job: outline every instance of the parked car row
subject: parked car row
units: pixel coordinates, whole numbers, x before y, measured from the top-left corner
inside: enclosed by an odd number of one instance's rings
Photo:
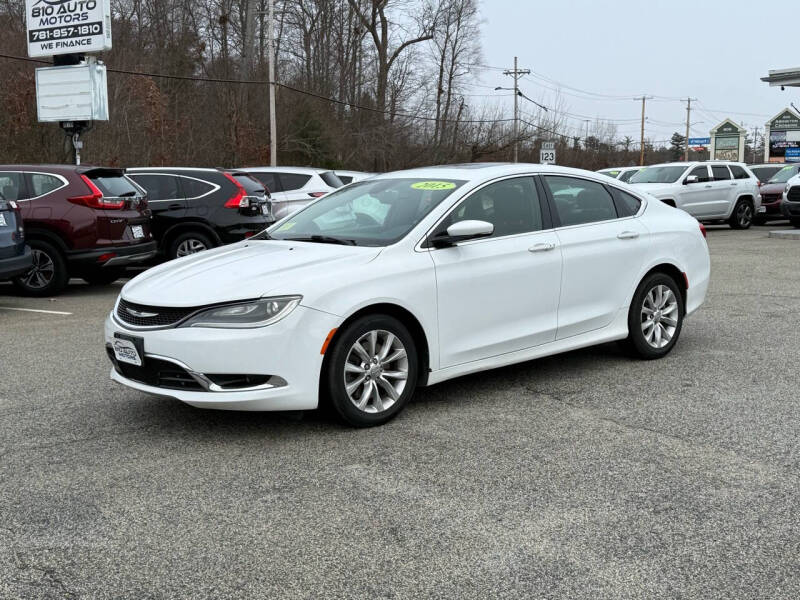
[[[684,210],[702,222],[727,222],[732,228],[743,229],[750,228],[757,215],[764,213],[761,203],[762,199],[759,189],[760,181],[745,164],[725,161],[706,162],[675,162],[641,167],[627,180],[630,185],[648,193],[666,204]]]
[[[344,185],[335,172],[330,170],[283,167],[232,170],[211,168],[141,167],[126,169],[65,165],[0,165],[0,280],[11,279],[21,293],[39,296],[54,295],[65,287],[70,277],[79,277],[93,284],[111,283],[132,265],[149,263],[158,257],[169,260],[248,238],[277,220]],[[346,172],[349,181],[370,176],[366,173]]]

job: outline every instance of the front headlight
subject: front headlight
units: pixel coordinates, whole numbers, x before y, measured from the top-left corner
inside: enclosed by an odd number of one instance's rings
[[[785,187],[784,193],[788,193],[790,189],[791,186],[788,183]]]
[[[292,312],[301,301],[302,296],[284,296],[280,297],[264,298],[254,300],[237,302],[219,306],[205,310],[194,315],[181,324],[180,327],[240,328],[253,328],[266,326],[277,322]]]

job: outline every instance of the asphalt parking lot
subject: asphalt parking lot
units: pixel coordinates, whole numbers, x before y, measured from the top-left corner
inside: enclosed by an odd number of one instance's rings
[[[742,231],[711,227],[712,283],[705,306],[686,323],[677,349],[664,360],[644,363],[625,358],[612,344],[458,379],[424,390],[397,420],[377,429],[351,431],[320,415],[212,412],[138,394],[111,383],[102,341],[102,324],[121,286],[91,287],[76,283],[55,300],[17,298],[0,283],[0,598],[318,598],[322,597],[605,598],[797,598],[800,594],[800,401],[797,354],[800,349],[800,242],[767,238],[768,226]]]

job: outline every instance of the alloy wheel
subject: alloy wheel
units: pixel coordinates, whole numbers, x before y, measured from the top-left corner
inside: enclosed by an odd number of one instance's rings
[[[652,347],[658,349],[663,348],[669,344],[673,337],[677,328],[679,315],[677,298],[671,289],[666,285],[660,284],[655,286],[645,295],[641,311],[641,327],[646,342]]]
[[[405,347],[397,336],[387,330],[371,330],[357,339],[349,351],[344,364],[344,383],[349,399],[356,408],[366,413],[381,413],[392,407],[398,400],[405,389],[409,373],[409,362]]]
[[[176,257],[186,256],[203,251],[208,249],[205,243],[197,239],[190,238],[181,242],[178,246],[176,252]]]
[[[22,276],[22,281],[25,286],[29,288],[38,290],[47,287],[53,280],[55,273],[55,265],[53,259],[45,252],[35,248],[31,250],[32,260],[32,267],[26,274]]]
[[[748,227],[751,223],[753,218],[753,210],[749,202],[742,202],[739,206],[737,210],[737,219],[740,226],[744,228]]]

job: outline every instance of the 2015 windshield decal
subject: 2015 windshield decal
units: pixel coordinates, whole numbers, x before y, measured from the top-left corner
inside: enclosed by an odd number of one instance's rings
[[[450,190],[456,188],[456,184],[452,182],[442,181],[424,181],[420,182],[412,183],[411,188],[419,190],[432,190],[436,191],[441,190]]]

